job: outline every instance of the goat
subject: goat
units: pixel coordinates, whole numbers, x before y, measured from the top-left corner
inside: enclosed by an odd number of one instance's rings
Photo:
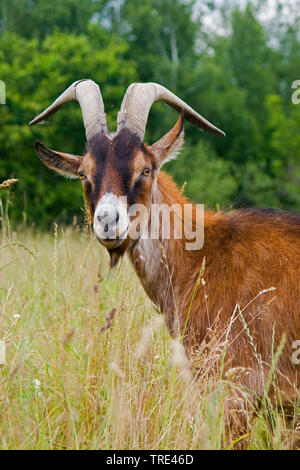
[[[282,211],[261,209],[235,210],[227,213],[205,210],[204,215],[204,245],[196,250],[186,250],[186,235],[179,239],[174,238],[175,225],[182,224],[180,217],[173,216],[173,230],[170,239],[163,239],[160,229],[158,238],[132,237],[131,230],[135,217],[129,215],[130,206],[137,203],[146,207],[146,216],[141,223],[140,234],[154,224],[149,206],[156,204],[183,208],[189,202],[166,173],[160,170],[162,165],[176,154],[183,144],[184,117],[201,128],[222,136],[226,135],[165,88],[155,83],[132,84],[125,94],[118,117],[117,133],[108,133],[102,97],[99,87],[92,80],[81,80],[73,84],[50,106],[29,124],[34,125],[54,112],[67,101],[76,99],[81,106],[87,139],[85,156],[71,155],[52,150],[39,141],[34,144],[37,155],[46,166],[61,173],[82,179],[83,188],[93,219],[94,231],[101,244],[107,248],[113,267],[126,251],[147,294],[163,314],[171,336],[181,336],[187,352],[191,358],[204,341],[208,341],[216,329],[227,326],[226,369],[243,368],[249,371],[240,382],[257,396],[262,396],[274,353],[285,336],[284,348],[277,362],[277,379],[280,390],[287,401],[297,399],[300,382],[300,366],[292,362],[294,342],[300,339],[300,217]],[[145,145],[143,141],[149,112],[153,102],[162,100],[180,112],[179,120],[168,133],[152,145]],[[198,221],[194,205],[191,217],[193,225]],[[121,197],[128,199],[119,204]]]

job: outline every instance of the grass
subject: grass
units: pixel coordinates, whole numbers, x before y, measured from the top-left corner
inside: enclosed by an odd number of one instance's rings
[[[237,436],[224,433],[224,401],[230,383],[216,375],[196,382],[189,368],[181,343],[171,339],[164,325],[161,315],[157,313],[144,293],[126,258],[116,272],[108,273],[108,255],[85,229],[54,227],[52,233],[41,233],[28,230],[12,234],[4,210],[0,270],[0,338],[6,342],[6,363],[0,366],[0,449],[206,449],[235,448],[241,444],[252,449],[282,449],[291,447],[292,434],[277,410],[272,410],[273,432],[269,430],[268,421],[263,412],[255,419],[248,434]]]

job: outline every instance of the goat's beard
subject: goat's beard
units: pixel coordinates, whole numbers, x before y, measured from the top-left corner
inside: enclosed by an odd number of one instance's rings
[[[121,245],[116,248],[108,249],[108,252],[110,256],[110,269],[111,269],[115,268],[121,258],[122,258],[126,251],[129,245],[130,241],[131,241],[129,237],[128,236]]]
[[[135,238],[131,238],[130,236],[130,232],[132,237],[135,232],[131,232],[130,227],[128,232],[127,237],[122,244],[115,248],[107,248],[108,251],[110,256],[110,267],[111,269],[115,267],[118,263],[121,258],[122,258],[130,244],[131,242],[134,245],[137,240],[135,236]],[[147,226],[149,218],[149,214],[147,212],[147,216],[143,221],[142,227],[144,228]],[[142,226],[138,225],[138,230],[140,234],[141,232],[141,227]],[[131,221],[132,222],[133,218]]]

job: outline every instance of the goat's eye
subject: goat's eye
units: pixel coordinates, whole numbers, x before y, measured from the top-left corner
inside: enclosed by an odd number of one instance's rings
[[[145,168],[142,173],[143,176],[150,176],[151,172],[152,171],[148,168]]]
[[[85,174],[82,172],[80,172],[79,175],[80,179],[85,179]]]

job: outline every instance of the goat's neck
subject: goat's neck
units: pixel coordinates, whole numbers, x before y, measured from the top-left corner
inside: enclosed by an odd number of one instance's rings
[[[185,241],[184,239],[149,239],[151,238],[144,239],[141,237],[136,243],[129,248],[129,256],[135,269],[146,292],[154,303],[162,313],[174,314],[178,308],[177,303],[176,280],[184,268],[183,264],[187,263],[190,256],[187,252],[183,253]],[[157,181],[157,185],[152,195],[152,204],[166,204],[170,206],[177,204],[183,207],[188,201],[182,194],[173,181],[167,174],[161,172],[158,177]],[[151,225],[151,216],[150,214],[147,230]]]

